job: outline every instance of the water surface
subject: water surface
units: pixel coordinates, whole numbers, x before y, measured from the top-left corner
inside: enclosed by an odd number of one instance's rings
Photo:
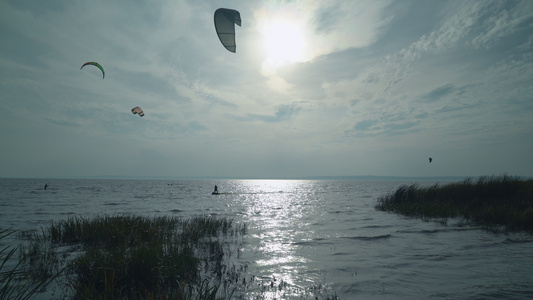
[[[533,236],[525,233],[499,234],[487,232],[476,228],[463,228],[399,216],[374,210],[377,199],[401,185],[413,182],[377,181],[244,180],[88,180],[41,179],[0,179],[0,227],[22,230],[49,226],[51,222],[78,215],[86,217],[107,214],[133,213],[148,216],[166,215],[188,217],[203,215],[212,215],[231,218],[248,224],[248,234],[241,244],[237,245],[239,255],[232,258],[236,264],[243,266],[260,281],[286,284],[284,291],[272,290],[265,294],[271,299],[287,299],[310,287],[321,287],[336,292],[341,299],[521,299],[533,297],[533,277],[529,271],[533,266]],[[210,195],[216,183],[221,194]],[[419,182],[420,185],[431,185],[435,182]]]

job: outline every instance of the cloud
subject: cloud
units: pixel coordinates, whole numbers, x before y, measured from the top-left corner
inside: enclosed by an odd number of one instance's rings
[[[394,113],[392,114],[385,114],[377,119],[366,119],[358,122],[351,128],[345,131],[344,133],[346,137],[388,137],[409,134],[421,130],[417,128],[427,116],[427,113],[409,114],[402,114]]]
[[[363,1],[341,1],[321,2],[301,1],[285,2],[275,5],[266,5],[254,11],[254,16],[257,21],[258,31],[267,38],[269,26],[282,22],[286,25],[285,31],[298,31],[297,35],[278,39],[285,42],[289,48],[277,51],[283,53],[293,51],[293,48],[302,47],[301,51],[289,58],[275,57],[267,57],[261,66],[261,72],[268,77],[276,75],[279,68],[287,64],[309,62],[318,57],[351,49],[367,47],[376,42],[381,35],[383,28],[392,20],[383,14],[385,9],[392,1]],[[303,41],[297,45],[292,43],[291,39],[297,39]],[[281,30],[276,34],[280,35],[287,34]]]
[[[405,49],[401,52],[402,58],[408,61],[412,61],[418,58],[425,53],[437,53],[460,46],[471,46],[475,48],[484,47],[488,48],[504,37],[509,36],[519,31],[529,30],[531,26],[530,20],[533,15],[533,4],[527,1],[469,1],[467,2],[459,2],[459,5],[450,7],[445,13],[444,22],[435,30],[422,36],[420,40]]]
[[[353,128],[356,132],[362,131],[366,131],[370,129],[372,127],[378,124],[379,123],[375,120],[364,120],[355,124]]]
[[[214,32],[213,13],[218,4],[210,1],[164,0],[155,4],[124,0],[81,2],[50,1],[45,6],[24,0],[0,2],[0,32],[5,42],[0,45],[0,103],[4,116],[0,121],[0,130],[5,142],[0,145],[0,175],[48,173],[62,175],[104,172],[129,175],[147,172],[129,166],[131,160],[150,161],[150,174],[203,175],[213,171],[212,163],[228,162],[216,171],[222,175],[253,174],[259,169],[270,174],[281,174],[290,168],[292,173],[366,173],[402,174],[405,169],[379,163],[379,157],[387,154],[404,158],[406,165],[412,156],[438,148],[443,153],[462,151],[464,159],[483,151],[502,170],[524,170],[531,159],[533,126],[531,122],[533,86],[533,1],[306,1],[234,1],[232,6],[240,11],[243,22],[237,33],[238,53],[230,53],[223,48]],[[284,17],[292,20],[306,40],[306,50],[299,58],[265,72],[262,35],[258,27],[262,22]],[[480,170],[479,166],[450,162],[447,171],[459,174]],[[99,61],[107,71],[105,81],[95,69],[78,69],[86,61]],[[497,158],[505,150],[520,158],[522,163]],[[143,118],[132,115],[130,109],[139,105],[147,115]],[[428,174],[426,169],[412,169],[413,173]],[[315,167],[309,161],[329,162]],[[87,162],[78,168],[80,159]],[[242,162],[259,162],[253,166]]]
[[[437,88],[427,93],[421,97],[421,100],[425,102],[434,102],[439,100],[448,95],[452,94],[455,90],[453,85],[451,84],[447,84],[445,85]]]
[[[255,114],[249,113],[247,120],[260,120],[264,122],[271,123],[283,122],[288,121],[292,119],[301,111],[301,107],[295,103],[285,105],[280,105],[277,110],[273,115],[267,115]]]
[[[384,10],[392,1],[339,1],[335,2],[319,2],[318,6],[314,8],[312,20],[314,29],[312,40],[313,40],[312,46],[315,50],[315,57],[349,49],[367,47],[376,42],[381,35],[383,28],[392,20],[382,14]]]
[[[286,94],[294,85],[288,83],[282,78],[278,76],[275,75],[268,78],[267,85],[273,90],[277,91],[281,93],[285,93]]]
[[[504,38],[512,35],[520,31],[525,31],[532,30],[531,21],[533,5],[530,1],[495,1],[487,4],[487,6],[482,8],[477,11],[479,19],[476,25],[484,29],[476,34],[478,35],[473,37],[471,42],[474,47],[480,47],[489,48],[495,45],[499,41]]]

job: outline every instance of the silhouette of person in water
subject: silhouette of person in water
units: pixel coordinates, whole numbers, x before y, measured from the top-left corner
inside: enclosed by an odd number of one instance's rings
[[[433,162],[432,161],[432,158],[430,156],[429,158],[429,163]]]
[[[214,193],[218,193],[218,188],[216,184],[214,187]]]
[[[44,186],[44,190],[46,190],[48,186],[48,184],[45,184]]]

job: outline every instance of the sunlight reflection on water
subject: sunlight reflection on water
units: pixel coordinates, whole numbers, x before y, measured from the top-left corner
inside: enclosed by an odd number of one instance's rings
[[[533,238],[527,234],[496,234],[473,228],[459,228],[374,210],[377,198],[407,182],[324,181],[288,180],[183,180],[175,181],[151,180],[46,180],[50,187],[44,192],[42,180],[20,179],[1,179],[0,184],[1,225],[17,229],[35,229],[74,215],[88,217],[104,214],[139,214],[147,216],[172,215],[186,218],[202,215],[230,218],[248,225],[248,233],[238,245],[238,255],[231,258],[236,267],[246,266],[248,278],[255,276],[255,289],[245,295],[244,299],[300,299],[302,294],[309,295],[308,299],[314,299],[308,291],[335,291],[342,299],[418,299],[441,298],[470,299],[473,294],[480,298],[518,298],[533,295],[532,283],[529,268],[533,262]],[[219,186],[220,195],[211,195],[215,183]]]
[[[252,243],[252,257],[255,264],[262,273],[271,274],[272,278],[264,278],[266,282],[270,281],[273,285],[280,285],[287,284],[293,288],[295,293],[301,292],[304,284],[316,281],[316,275],[305,267],[312,262],[309,258],[301,255],[298,251],[300,241],[313,234],[308,225],[313,221],[305,218],[314,212],[315,206],[309,204],[317,200],[314,195],[318,191],[308,181],[282,180],[269,180],[267,181],[246,181],[242,182],[244,190],[248,192],[242,199],[242,203],[247,207],[247,215],[251,220],[250,236],[258,241]],[[276,290],[265,292],[269,300],[290,294],[290,290],[284,287],[283,291]]]

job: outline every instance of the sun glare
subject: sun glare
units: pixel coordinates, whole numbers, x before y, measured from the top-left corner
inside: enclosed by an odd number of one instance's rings
[[[297,27],[287,22],[277,22],[270,27],[265,33],[265,48],[267,59],[272,60],[276,63],[282,64],[286,63],[290,63],[298,61],[302,53],[304,43],[302,35]]]
[[[263,64],[263,71],[269,74],[275,73],[276,69],[284,65],[303,61],[305,60],[306,42],[303,21],[287,16],[273,16],[275,17],[265,18],[259,22],[259,30],[263,36],[263,41],[262,48],[265,54],[265,60]]]

